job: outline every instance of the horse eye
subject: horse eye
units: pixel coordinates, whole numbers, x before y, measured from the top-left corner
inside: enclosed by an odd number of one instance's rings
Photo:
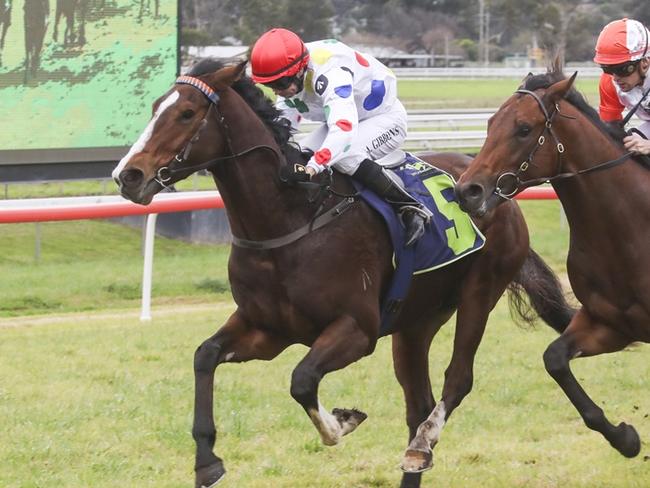
[[[517,136],[521,137],[525,137],[529,135],[531,131],[531,127],[526,124],[522,124],[517,127]]]
[[[185,110],[184,110],[181,115],[183,119],[189,120],[190,119],[194,117],[195,113],[193,110],[189,109]]]

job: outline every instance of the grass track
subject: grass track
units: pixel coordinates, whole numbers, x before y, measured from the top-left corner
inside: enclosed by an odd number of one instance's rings
[[[140,486],[175,487],[190,486],[192,474],[193,444],[190,433],[193,396],[192,357],[195,347],[224,321],[232,306],[215,304],[213,308],[168,310],[142,325],[133,314],[64,317],[40,326],[0,327],[0,424],[2,430],[0,487],[107,487]],[[493,314],[476,361],[474,390],[449,421],[437,446],[434,470],[426,474],[424,487],[650,487],[648,456],[650,397],[646,384],[650,371],[645,348],[575,362],[574,371],[612,420],[633,423],[644,440],[640,457],[628,461],[613,451],[600,436],[586,429],[569,403],[544,372],[540,354],[555,334],[547,329],[521,330],[512,325],[503,302]],[[217,371],[215,407],[218,430],[218,453],[224,457],[229,473],[220,487],[275,488],[361,488],[397,486],[400,473],[397,468],[406,439],[402,395],[391,370],[389,339],[383,339],[374,355],[325,378],[320,395],[325,406],[356,406],[369,413],[369,420],[336,448],[324,448],[306,416],[288,394],[291,371],[307,349],[295,345],[274,361],[220,366]],[[450,353],[453,327],[446,327],[435,340],[430,356],[436,397]],[[8,325],[12,319],[1,319],[0,324]]]

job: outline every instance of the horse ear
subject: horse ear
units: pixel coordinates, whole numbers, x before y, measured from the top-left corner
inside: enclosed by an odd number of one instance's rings
[[[570,77],[562,80],[555,83],[549,87],[545,94],[544,98],[553,104],[564,98],[569,91],[572,87],[578,73],[577,71]]]
[[[519,88],[519,89],[523,89],[525,87],[526,83],[530,78],[534,76],[532,72],[529,72],[522,80],[520,85]]]
[[[246,66],[249,61],[243,61],[237,64],[224,67],[209,75],[209,83],[216,87],[220,84],[230,86],[244,75]]]

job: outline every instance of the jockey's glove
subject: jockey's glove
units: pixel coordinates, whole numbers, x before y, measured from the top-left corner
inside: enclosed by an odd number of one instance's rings
[[[280,167],[279,173],[279,177],[282,182],[290,185],[296,183],[309,181],[310,177],[305,168],[302,164],[296,164],[290,165],[291,164]]]
[[[314,154],[314,151],[313,151],[309,149],[303,149],[301,152],[301,156],[302,162],[303,164],[307,164]]]

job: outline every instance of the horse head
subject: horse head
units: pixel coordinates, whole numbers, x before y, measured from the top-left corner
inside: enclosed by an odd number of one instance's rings
[[[197,171],[204,169],[215,170],[221,162],[229,160],[246,152],[246,147],[260,143],[246,138],[246,134],[255,131],[249,130],[239,122],[239,113],[247,109],[247,105],[230,88],[243,75],[246,62],[198,75],[179,77],[173,87],[153,103],[151,119],[143,132],[114,170],[112,174],[123,196],[137,203],[147,205],[158,192]],[[261,121],[255,117],[250,117],[261,125]],[[239,134],[236,141],[233,134]]]
[[[562,154],[565,149],[558,136],[554,124],[560,115],[560,102],[571,89],[577,73],[569,78],[563,78],[548,85],[549,75],[557,77],[558,73],[552,72],[544,75],[547,81],[545,88],[537,88],[540,77],[527,76],[522,85],[499,109],[489,120],[487,137],[480,151],[468,169],[460,178],[455,189],[462,208],[471,214],[481,216],[502,202],[511,198],[524,189],[546,181],[559,173],[562,168]]]

